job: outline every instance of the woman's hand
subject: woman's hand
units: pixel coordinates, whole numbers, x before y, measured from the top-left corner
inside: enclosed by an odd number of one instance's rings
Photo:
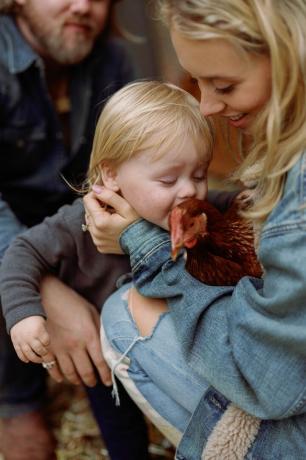
[[[134,210],[125,199],[116,193],[104,187],[94,186],[93,191],[87,194],[84,198],[84,205],[86,213],[86,222],[94,243],[100,253],[104,253],[119,254],[123,253],[119,244],[119,237],[123,230],[133,222],[139,219],[139,217]]]

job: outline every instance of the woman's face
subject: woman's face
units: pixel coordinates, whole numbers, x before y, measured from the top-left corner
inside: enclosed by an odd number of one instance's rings
[[[173,30],[171,34],[172,41],[180,63],[189,74],[197,80],[201,93],[201,111],[205,116],[217,114],[225,118],[231,126],[245,130],[250,126],[255,116],[265,105],[270,98],[271,88],[271,76],[270,61],[267,55],[257,55],[249,53],[245,55],[238,52],[233,45],[223,39],[199,40],[189,40]]]

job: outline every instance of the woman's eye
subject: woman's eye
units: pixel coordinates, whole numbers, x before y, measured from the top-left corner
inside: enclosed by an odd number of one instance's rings
[[[215,88],[215,92],[221,94],[227,94],[233,91],[235,86],[236,85],[230,85],[225,87],[219,88]]]

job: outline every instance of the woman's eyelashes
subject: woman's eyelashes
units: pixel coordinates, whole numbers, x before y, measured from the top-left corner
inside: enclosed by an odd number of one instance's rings
[[[216,87],[215,90],[216,93],[221,94],[226,94],[230,93],[234,90],[235,86],[236,85],[230,84],[232,85],[229,85],[225,87],[220,88]]]
[[[209,81],[211,82],[209,84],[214,86],[214,91],[219,94],[227,94],[232,92],[235,88],[236,84],[234,83],[227,83],[229,84],[222,83],[222,87],[219,82],[220,87],[216,85],[218,84],[213,81]],[[203,84],[204,79],[202,80],[201,78],[191,77],[191,82],[197,84],[200,89]]]

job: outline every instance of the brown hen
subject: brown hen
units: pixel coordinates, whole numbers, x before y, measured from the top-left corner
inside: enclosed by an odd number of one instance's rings
[[[175,259],[179,250],[185,246],[187,254],[186,270],[194,277],[208,285],[234,285],[244,276],[261,277],[262,269],[257,259],[254,247],[254,238],[252,226],[239,215],[240,202],[237,198],[226,212],[222,213],[206,200],[192,198],[185,201],[171,211],[169,218],[169,226],[171,234],[172,252],[172,258]]]

